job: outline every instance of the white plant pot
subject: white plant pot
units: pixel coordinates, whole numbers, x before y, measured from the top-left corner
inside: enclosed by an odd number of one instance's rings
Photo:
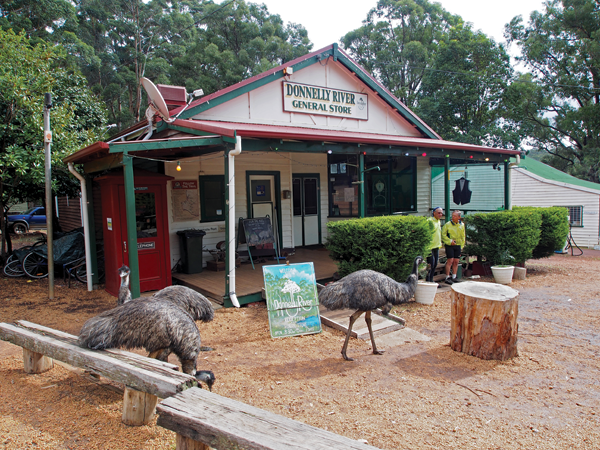
[[[496,283],[505,285],[511,283],[512,281],[514,266],[507,266],[501,265],[503,266],[492,266],[491,269]]]
[[[433,304],[435,296],[437,291],[438,283],[433,282],[429,282],[419,281],[416,288],[414,298],[417,303],[429,305]]]

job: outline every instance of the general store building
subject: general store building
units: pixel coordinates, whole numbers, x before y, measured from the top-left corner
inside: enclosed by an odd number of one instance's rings
[[[208,251],[221,242],[226,254],[225,270],[218,273],[221,293],[210,294],[229,305],[256,300],[262,286],[262,271],[243,266],[235,269],[235,251],[243,255],[248,247],[239,243],[238,220],[269,216],[272,220],[276,244],[281,253],[292,254],[325,243],[328,221],[389,214],[430,215],[432,205],[431,166],[439,163],[448,170],[451,164],[496,163],[508,168],[509,157],[519,152],[445,141],[347,55],[334,44],[187,104],[183,88],[157,86],[169,109],[168,114],[150,114],[151,121],[144,120],[107,142],[98,142],[66,158],[66,162],[82,164],[96,199],[94,221],[97,236],[102,236],[106,251],[107,290],[114,293],[116,280],[109,283],[109,275],[124,262],[132,267],[132,294],[171,283],[171,269],[182,258],[178,230],[205,230],[203,244]],[[256,280],[256,292],[236,293],[236,273],[248,269]],[[208,285],[206,269],[193,282],[178,273],[172,276],[200,289]],[[508,192],[509,172],[498,189]],[[445,205],[449,205],[449,183],[445,184]],[[138,233],[151,221],[151,234]],[[151,205],[143,220],[139,210]],[[203,256],[205,263],[212,257],[206,251]]]

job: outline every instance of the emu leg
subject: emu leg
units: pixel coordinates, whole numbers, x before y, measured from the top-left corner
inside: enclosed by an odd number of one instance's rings
[[[379,355],[383,355],[384,351],[379,351],[377,350],[371,324],[372,321],[371,316],[371,311],[367,311],[365,315],[365,321],[367,325],[369,332],[372,344],[373,350],[373,354]]]
[[[166,362],[167,362],[170,351],[168,348],[162,348],[164,349],[159,349],[149,353],[148,357]]]
[[[353,325],[358,318],[364,311],[359,310],[350,316],[350,319],[348,328],[344,344],[341,352],[345,360],[349,361],[353,361],[354,359],[348,357],[346,353],[349,340],[351,332]]]

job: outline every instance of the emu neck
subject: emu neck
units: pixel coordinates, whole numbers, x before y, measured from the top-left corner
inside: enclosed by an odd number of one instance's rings
[[[129,289],[129,273],[121,278],[121,283],[119,291],[119,295],[118,300],[119,300],[119,304],[122,304],[127,302],[131,300],[131,293]]]

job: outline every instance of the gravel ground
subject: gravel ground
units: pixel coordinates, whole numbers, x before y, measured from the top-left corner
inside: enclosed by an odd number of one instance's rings
[[[371,445],[384,449],[438,449],[442,448],[481,449],[600,449],[600,357],[598,275],[600,271],[600,257],[559,255],[527,263],[528,279],[510,284],[519,291],[519,356],[506,362],[486,361],[455,352],[449,348],[450,326],[450,292],[438,294],[432,307],[411,302],[393,311],[407,320],[407,326],[432,338],[427,342],[412,342],[388,348],[383,356],[372,355],[369,341],[351,340],[348,352],[356,361],[343,361],[340,352],[344,336],[340,331],[326,328],[318,335],[274,339],[269,336],[267,312],[263,305],[218,311],[213,322],[199,325],[204,344],[215,349],[200,356],[198,368],[213,370],[217,378],[213,392],[355,439],[364,439]],[[63,364],[42,375],[24,374],[20,348],[0,341],[0,449],[174,449],[175,435],[153,424],[133,428],[121,424],[122,387],[103,379],[99,381]],[[80,284],[69,289],[57,280],[55,300],[47,299],[47,281],[0,278],[0,322],[24,319],[75,334],[87,319],[115,305],[115,299],[103,291],[87,292]]]

